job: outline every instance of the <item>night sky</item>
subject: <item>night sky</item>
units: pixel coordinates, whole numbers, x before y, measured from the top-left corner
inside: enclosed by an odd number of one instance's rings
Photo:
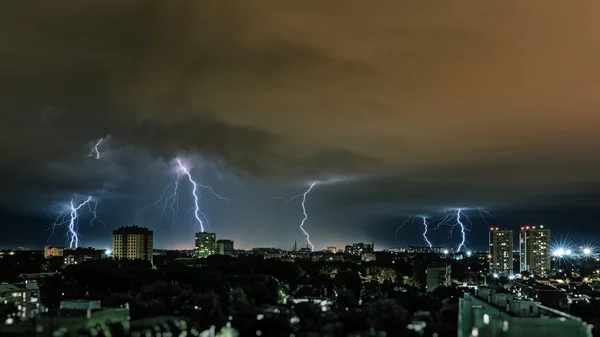
[[[200,203],[218,237],[234,239],[237,247],[273,246],[288,249],[305,241],[298,226],[303,216],[299,198],[287,203],[272,197],[290,197],[302,192],[315,180],[322,181],[307,195],[307,227],[316,248],[372,240],[378,249],[396,246],[395,229],[410,216],[427,215],[432,221],[450,208],[468,208],[474,227],[466,234],[469,249],[485,249],[489,226],[479,217],[478,206],[491,210],[486,220],[494,226],[517,229],[523,224],[548,226],[556,236],[580,240],[600,239],[597,217],[600,198],[600,24],[597,19],[600,3],[545,0],[486,2],[470,1],[425,2],[328,0],[324,1],[162,1],[142,0],[38,1],[5,1],[0,4],[0,187],[0,247],[66,245],[66,227],[57,228],[53,237],[49,226],[71,198],[97,197],[99,217],[107,223],[90,225],[90,213],[83,212],[79,227],[83,246],[110,247],[112,228],[134,223],[154,229],[156,248],[190,248],[198,228],[194,221],[190,186],[181,179],[178,217],[174,217],[169,207],[162,217],[160,207],[141,209],[158,199],[174,174],[173,157],[181,157],[195,178],[231,200],[223,201],[202,190]],[[400,229],[399,244],[422,245],[422,228],[418,220]],[[432,244],[457,246],[458,232],[448,239],[448,226],[430,232]],[[100,160],[89,155],[96,141],[103,137]]]

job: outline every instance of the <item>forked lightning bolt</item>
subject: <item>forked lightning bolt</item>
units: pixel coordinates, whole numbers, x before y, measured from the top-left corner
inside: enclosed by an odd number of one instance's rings
[[[282,197],[275,197],[272,199],[278,199],[287,202],[294,200],[294,199],[302,197],[302,202],[301,204],[304,216],[299,226],[305,237],[307,244],[311,246],[311,250],[314,251],[314,246],[310,240],[310,236],[308,232],[304,228],[305,221],[308,219],[308,214],[306,210],[306,198],[309,193],[317,183],[317,181],[313,181],[309,187],[304,193],[296,195],[292,197],[287,199]]]
[[[457,252],[461,252],[461,249],[466,248],[466,232],[470,230],[467,227],[462,221],[466,221],[472,228],[472,223],[466,213],[465,214],[463,209],[459,208],[448,212],[445,215],[438,219],[437,227],[435,229],[439,229],[443,225],[449,225],[451,228],[449,232],[449,235],[451,238],[454,230],[457,226],[460,228],[461,236],[461,241],[457,248]]]
[[[429,247],[433,247],[427,236],[428,230],[427,216],[419,216],[422,218],[424,229],[422,235],[426,243],[427,243]],[[411,223],[415,220],[412,216],[407,219],[396,229],[395,236],[396,240],[396,244],[399,245],[398,234],[399,232],[406,224]]]
[[[427,218],[424,216],[422,216],[423,223],[424,229],[423,233],[422,235],[424,239],[430,248],[433,247],[433,246],[429,240],[427,236],[428,228]]]
[[[304,228],[304,224],[307,219],[308,219],[308,215],[306,211],[305,202],[306,202],[306,198],[308,194],[316,184],[316,181],[314,181],[303,195],[302,204],[302,206],[304,217],[301,222],[300,227],[306,238],[307,243],[311,246],[311,250],[314,251],[314,246],[310,240],[310,236],[306,230]]]
[[[60,214],[52,225],[53,234],[56,227],[59,226],[66,225],[68,229],[67,235],[69,239],[69,248],[77,248],[80,241],[77,226],[81,217],[80,212],[83,207],[86,206],[93,217],[90,221],[90,226],[94,221],[98,221],[105,225],[103,221],[98,218],[97,213],[97,201],[90,196],[89,196],[81,202],[77,203],[72,199],[68,205],[66,210]]]
[[[178,196],[179,180],[180,178],[178,174],[175,174],[171,179],[170,183],[164,188],[163,192],[158,200],[154,202],[143,208],[139,211],[141,212],[147,208],[158,205],[162,201],[164,202],[160,216],[162,217],[166,211],[167,206],[170,205],[172,212],[173,219],[173,223],[175,223],[178,217],[179,210],[178,203]]]
[[[206,216],[200,209],[199,202],[199,198],[197,194],[197,189],[198,185],[193,179],[189,171],[183,164],[181,160],[177,157],[176,161],[179,167],[178,169],[184,172],[190,182],[192,186],[192,193],[194,201],[194,216],[197,223],[200,227],[201,232],[204,232],[204,224],[201,218],[200,219],[200,214],[202,214],[206,220]]]
[[[461,221],[461,209],[456,210],[456,224],[460,226],[460,229],[462,238],[460,243],[458,247],[457,248],[457,252],[460,252],[462,247],[466,248],[465,244],[466,240],[466,230],[465,226]],[[468,221],[468,218],[466,214],[465,213],[465,217]]]
[[[166,212],[166,207],[170,205],[173,215],[173,222],[176,221],[179,210],[178,202],[179,200],[179,191],[180,175],[184,175],[190,183],[192,187],[192,192],[193,204],[192,208],[196,224],[200,227],[201,232],[205,232],[205,224],[208,224],[208,219],[205,213],[201,210],[200,203],[199,187],[209,191],[213,195],[217,198],[222,200],[229,201],[229,199],[218,194],[214,190],[211,186],[203,184],[194,180],[189,168],[184,165],[183,161],[179,158],[175,158],[174,162],[176,167],[174,176],[172,177],[171,181],[165,188],[159,199],[155,202],[143,208],[141,211],[149,207],[157,205],[162,201],[164,202],[162,209],[161,216]]]

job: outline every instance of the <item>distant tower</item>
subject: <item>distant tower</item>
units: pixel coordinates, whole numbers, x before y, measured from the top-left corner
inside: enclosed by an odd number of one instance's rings
[[[112,250],[114,260],[115,259],[143,259],[153,263],[153,231],[143,227],[139,227],[134,225],[135,226],[125,226],[113,231]]]
[[[292,250],[293,252],[297,252],[297,241],[294,241],[294,244]]]
[[[197,232],[195,236],[195,252],[197,257],[205,257],[216,254],[217,245],[216,242],[216,233],[201,232]]]
[[[537,276],[544,276],[548,274],[551,268],[550,239],[550,230],[533,226],[526,226],[521,228],[519,241],[520,245],[520,271],[527,271]]]
[[[513,275],[513,230],[505,230],[491,227],[489,234],[489,242],[490,274],[495,274],[507,277]]]

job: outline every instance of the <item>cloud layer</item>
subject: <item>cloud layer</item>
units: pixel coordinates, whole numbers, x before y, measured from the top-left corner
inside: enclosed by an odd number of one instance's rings
[[[157,158],[167,161],[181,151],[225,160],[231,167],[262,181],[321,179],[338,175],[362,175],[367,181],[330,188],[337,203],[381,205],[403,203],[409,209],[480,203],[508,207],[514,204],[541,203],[544,197],[558,195],[567,197],[599,183],[600,161],[595,153],[600,141],[600,98],[597,80],[600,76],[597,14],[600,5],[593,2],[571,4],[555,0],[509,1],[495,4],[469,1],[430,4],[383,1],[376,6],[362,1],[314,1],[293,3],[269,0],[247,2],[223,1],[196,1],[177,3],[158,1],[79,1],[63,0],[50,3],[43,1],[7,2],[0,5],[0,76],[3,86],[0,96],[0,149],[4,155],[0,169],[3,185],[26,196],[34,195],[41,185],[51,191],[87,191],[117,185],[126,193],[132,164],[123,159],[109,172],[92,167],[77,167],[81,178],[66,173],[74,155],[86,151],[85,144],[109,134],[134,157],[147,150],[146,164]]]

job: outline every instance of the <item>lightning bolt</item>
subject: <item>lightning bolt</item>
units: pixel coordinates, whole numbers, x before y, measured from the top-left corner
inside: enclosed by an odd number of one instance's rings
[[[142,212],[147,208],[152,207],[158,205],[162,201],[164,202],[160,216],[162,217],[166,211],[166,207],[170,205],[172,211],[173,221],[175,223],[177,219],[179,211],[178,201],[179,175],[175,174],[171,179],[170,183],[165,187],[161,195],[158,200],[146,206],[139,211]]]
[[[480,207],[476,209],[479,211],[482,220],[488,225],[489,225],[488,221],[486,219],[486,215],[491,216],[492,216],[491,212],[489,210]]]
[[[304,192],[286,199],[282,197],[273,197],[272,199],[282,200],[286,202],[289,202],[293,200],[302,197],[302,202],[301,204],[304,216],[299,226],[305,237],[307,244],[311,246],[311,250],[314,251],[314,246],[310,240],[310,236],[308,232],[304,228],[305,221],[308,219],[308,215],[305,204],[306,202],[306,198],[309,193],[318,182],[319,181],[313,181],[307,190]]]
[[[306,238],[307,243],[311,246],[311,250],[314,251],[314,246],[310,240],[310,236],[306,230],[304,228],[304,224],[307,219],[308,219],[308,215],[305,206],[306,198],[308,194],[316,184],[315,180],[310,186],[303,195],[302,204],[302,206],[304,217],[301,222],[300,227]]]
[[[424,216],[422,217],[424,229],[423,235],[422,233],[424,239],[430,248],[433,247],[433,246],[427,237],[428,227],[427,218]]]
[[[435,230],[439,229],[443,225],[450,225],[449,237],[451,238],[456,227],[460,227],[461,237],[461,241],[457,248],[457,252],[461,252],[461,249],[466,248],[466,232],[469,230],[463,221],[467,222],[470,227],[474,226],[467,214],[465,214],[463,208],[459,208],[448,212],[436,221],[438,221],[437,226]]]
[[[101,155],[99,148],[105,139],[104,138],[100,138],[95,144],[89,155],[90,156],[94,157],[96,159],[100,159]]]
[[[209,226],[207,215],[202,210],[200,206],[200,199],[199,188],[205,189],[217,198],[221,200],[229,201],[229,199],[216,193],[212,187],[196,181],[192,176],[190,169],[184,165],[183,160],[179,158],[175,158],[174,161],[176,168],[175,173],[170,182],[164,189],[163,192],[158,200],[143,208],[140,212],[147,208],[158,205],[162,201],[163,203],[164,201],[161,214],[162,217],[166,211],[167,206],[170,206],[173,216],[173,222],[177,221],[177,215],[179,212],[178,200],[179,202],[179,194],[180,176],[184,175],[192,186],[192,191],[193,205],[190,210],[193,210],[193,212],[196,223],[200,228],[201,232],[205,232],[205,224]]]
[[[395,232],[396,245],[399,246],[399,243],[398,234],[401,228],[402,229],[407,223],[411,223],[413,220],[413,218],[411,217],[407,218],[409,219],[404,220],[402,224],[398,227],[397,228]]]
[[[456,224],[460,225],[461,236],[462,234],[462,239],[460,243],[457,248],[457,252],[460,252],[461,248],[464,247],[466,248],[465,244],[466,240],[466,232],[465,226],[461,221],[461,209],[456,210]],[[465,218],[468,219],[468,217],[465,213]]]
[[[206,215],[200,210],[199,202],[199,198],[197,192],[198,185],[193,179],[189,170],[184,166],[182,161],[178,158],[175,159],[179,167],[178,169],[184,172],[192,186],[192,193],[194,201],[194,216],[196,219],[198,225],[200,226],[201,232],[204,232],[204,223],[200,217],[201,213],[206,219]]]
[[[67,206],[67,210],[57,217],[51,228],[53,233],[56,227],[66,225],[68,229],[69,247],[72,248],[78,248],[80,240],[77,228],[78,223],[81,216],[79,211],[85,206],[87,206],[90,213],[94,216],[90,221],[90,225],[92,225],[94,221],[98,221],[105,225],[107,225],[97,217],[97,207],[98,201],[89,196],[77,205],[73,199],[71,199]]]

